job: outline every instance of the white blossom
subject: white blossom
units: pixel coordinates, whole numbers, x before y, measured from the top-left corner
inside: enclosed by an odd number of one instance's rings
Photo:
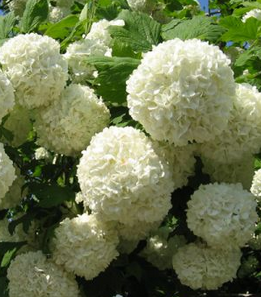
[[[116,258],[118,254],[116,247],[118,243],[118,237],[115,230],[109,224],[105,224],[93,215],[84,214],[70,220],[67,218],[61,222],[59,227],[55,231],[55,237],[52,244],[53,258],[56,263],[60,265],[63,265],[68,272],[72,272],[79,276],[85,277],[86,281],[92,279],[107,268],[112,260]]]
[[[18,35],[6,41],[0,49],[0,62],[2,65],[3,70],[10,80],[16,92],[15,93],[17,103],[24,107],[31,108],[42,106],[46,106],[52,102],[58,99],[60,94],[64,87],[68,76],[67,72],[68,68],[67,63],[60,53],[60,46],[58,42],[47,36],[43,36],[33,33],[30,34]]]
[[[222,286],[223,284],[236,278],[236,274],[240,264],[241,253],[240,249],[231,250],[219,249],[215,249],[199,244],[191,243],[180,248],[173,258],[173,267],[181,283],[193,289],[215,290]]]
[[[38,137],[37,143],[52,151],[66,155],[73,156],[78,154],[89,145],[91,138],[97,133],[101,131],[109,124],[110,116],[110,112],[102,100],[97,97],[92,89],[87,86],[72,84],[62,92],[60,100],[55,102],[49,106],[38,111],[36,118],[35,126]]]
[[[62,7],[56,6],[56,7],[49,5],[49,21],[52,23],[56,23],[63,19],[64,17],[68,16],[71,12],[70,8],[66,7]]]
[[[15,12],[13,13],[17,16],[22,16],[26,6],[27,0],[10,0],[12,1],[8,1],[8,7],[11,12]]]
[[[36,252],[30,252],[19,255],[11,262],[7,272],[7,277],[9,280],[9,291],[10,297],[46,297],[50,296],[55,297],[79,297],[79,291],[77,283],[73,275],[66,272],[60,267],[56,265],[44,255],[40,250]]]
[[[255,171],[254,176],[252,182],[251,188],[250,190],[251,192],[257,199],[259,202],[261,199],[261,169]]]
[[[100,133],[95,135],[86,150],[82,152],[83,155],[80,160],[77,173],[80,185],[86,204],[95,212],[102,215],[103,219],[118,221],[127,225],[134,225],[138,221],[150,223],[162,220],[167,213],[171,206],[170,199],[170,195],[173,189],[173,183],[170,171],[165,161],[158,156],[155,152],[152,144],[148,137],[143,133],[131,127],[111,127],[105,129]]]
[[[213,183],[215,184],[202,185],[195,191],[187,205],[187,223],[190,230],[196,235],[202,238],[211,246],[227,249],[235,247],[243,247],[253,235],[255,228],[255,223],[258,218],[256,211],[256,203],[253,195],[249,192],[243,189],[241,184]]]
[[[259,9],[253,9],[251,10],[245,14],[242,18],[242,22],[244,22],[245,23],[247,19],[250,19],[248,18],[252,17],[256,19],[261,21],[261,10]]]
[[[51,158],[51,154],[50,153],[47,149],[43,147],[40,147],[36,149],[35,152],[35,159],[38,160],[49,160]]]
[[[132,10],[144,12],[150,13],[155,7],[156,5],[156,1],[154,0],[127,0],[128,4]]]
[[[0,103],[1,107],[0,112],[0,124],[2,119],[2,118],[8,114],[8,112],[10,112],[14,106],[15,102],[15,98],[14,91],[13,87],[10,81],[2,71],[0,69]]]
[[[212,139],[226,128],[232,105],[232,99],[235,92],[235,85],[231,68],[229,67],[230,61],[222,51],[217,47],[196,39],[188,40],[183,41],[179,39],[173,39],[162,43],[153,47],[153,50],[144,54],[141,64],[133,72],[127,82],[127,90],[128,94],[127,99],[130,115],[136,120],[140,122],[153,139],[158,140],[165,140],[177,146],[183,146],[191,142],[201,143]]]

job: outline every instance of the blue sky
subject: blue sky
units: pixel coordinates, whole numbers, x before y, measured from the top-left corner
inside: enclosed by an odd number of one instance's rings
[[[202,8],[205,6],[205,10],[207,10],[208,4],[208,0],[199,0],[200,3]]]

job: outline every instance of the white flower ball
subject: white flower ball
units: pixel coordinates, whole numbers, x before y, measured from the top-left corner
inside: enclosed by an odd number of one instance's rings
[[[1,107],[0,112],[0,124],[2,119],[2,118],[8,114],[8,112],[10,112],[14,106],[15,102],[14,90],[12,85],[10,81],[2,71],[0,69],[0,103]]]
[[[147,240],[147,244],[140,254],[143,257],[149,262],[160,270],[171,269],[172,267],[172,258],[174,254],[178,251],[178,249],[186,244],[186,240],[184,236],[176,235],[169,238],[170,233],[171,229],[167,227],[161,227]]]
[[[87,86],[72,84],[62,92],[60,100],[55,102],[37,113],[35,127],[38,137],[37,143],[41,146],[43,146],[52,151],[69,156],[73,156],[78,154],[89,145],[90,141],[94,134],[103,130],[109,123],[110,117],[110,113],[108,109],[101,99],[98,99],[93,90]]]
[[[150,13],[155,7],[156,5],[156,1],[154,0],[127,0],[129,6],[132,10],[144,12]]]
[[[10,142],[8,139],[9,144],[15,147],[17,147],[26,142],[28,135],[32,128],[32,124],[30,118],[30,114],[28,110],[28,109],[22,107],[16,104],[13,109],[9,114],[9,115],[7,119],[3,125],[3,127],[12,133],[13,137],[13,138]],[[1,139],[3,142],[7,140],[3,138],[3,136]]]
[[[252,194],[256,197],[258,201],[261,201],[261,169],[260,169],[256,171],[255,170],[254,176],[252,182],[251,188],[250,190]]]
[[[110,224],[105,224],[100,221],[93,215],[84,214],[72,219],[66,218],[55,231],[55,237],[53,241],[53,258],[56,263],[64,266],[67,271],[83,277],[87,280],[91,280],[97,276],[109,266],[110,262],[118,256],[118,253],[116,249],[118,242],[116,231],[111,228]]]
[[[105,129],[100,133],[95,135],[86,150],[82,152],[83,155],[80,160],[77,173],[80,185],[86,204],[95,212],[102,215],[103,219],[108,220],[118,221],[124,224],[132,226],[138,221],[150,223],[162,220],[171,207],[170,198],[173,187],[173,183],[171,174],[166,162],[157,155],[154,150],[151,142],[145,134],[131,127],[111,127]]]
[[[51,5],[49,5],[49,21],[52,23],[56,23],[63,19],[64,17],[68,16],[71,12],[70,8],[66,7],[61,7],[57,6],[55,7]]]
[[[175,189],[181,188],[187,185],[188,181],[188,177],[192,176],[194,175],[196,159],[195,160],[194,153],[195,149],[193,145],[189,145],[181,147],[176,147],[167,143],[154,141],[153,143],[156,153],[164,158],[168,164],[170,168],[173,177],[174,185]]]
[[[255,87],[248,84],[237,84],[236,87],[236,97],[235,95],[233,106],[227,127],[221,134],[217,136],[211,141],[201,144],[200,147],[201,155],[206,158],[225,164],[238,161],[243,158],[245,154],[251,154],[258,153],[260,149],[261,137],[261,95]]]
[[[19,255],[11,262],[7,272],[7,277],[9,280],[9,291],[10,297],[45,297],[49,296],[56,297],[75,297],[79,296],[79,291],[77,283],[73,275],[67,273],[60,267],[56,265],[44,255],[40,250],[36,252],[30,252]]]
[[[244,22],[245,23],[248,18],[253,17],[257,19],[257,20],[261,20],[261,10],[259,9],[255,9],[251,10],[245,14],[242,18],[242,22]]]
[[[255,228],[255,223],[258,218],[256,211],[256,204],[254,196],[249,192],[243,189],[241,184],[213,183],[215,184],[202,185],[195,191],[187,205],[187,223],[190,230],[196,235],[204,239],[209,246],[217,247],[227,249],[231,247],[243,247],[253,235]]]
[[[87,79],[92,78],[96,70],[94,66],[90,65],[86,62],[86,58],[92,55],[99,56],[111,56],[111,49],[107,46],[95,39],[94,40],[90,39],[82,39],[84,40],[77,41],[69,45],[64,56],[68,63],[71,74],[72,80],[75,82],[83,82]]]
[[[98,41],[104,46],[110,47],[110,42],[111,44],[112,39],[108,30],[107,30],[109,26],[124,26],[125,24],[123,20],[116,20],[110,21],[103,19],[101,20],[93,23],[91,27],[90,32],[86,35],[86,39],[89,39]]]
[[[47,36],[43,36],[33,33],[30,34],[18,35],[8,40],[0,49],[0,62],[4,71],[14,86],[17,103],[30,109],[41,106],[45,106],[58,99],[61,92],[66,84],[68,67],[67,63],[60,53],[60,46],[58,42]]]
[[[191,142],[201,143],[212,139],[226,128],[232,105],[232,100],[235,90],[235,85],[231,68],[229,67],[230,61],[222,52],[218,47],[196,39],[188,40],[183,41],[179,39],[174,39],[162,43],[154,47],[151,52],[145,53],[140,65],[133,72],[127,82],[127,100],[131,116],[142,124],[151,137],[156,140],[165,140],[177,146],[184,146]]]
[[[36,149],[35,152],[35,159],[38,160],[49,160],[51,158],[51,154],[50,153],[47,149],[43,147],[40,147]]]
[[[240,265],[241,253],[240,249],[231,250],[221,249],[215,249],[199,244],[192,243],[179,248],[173,259],[173,267],[181,283],[193,289],[213,290],[217,289],[227,282],[233,280],[236,276],[237,271]]]
[[[0,199],[2,199],[6,194],[9,190],[10,187],[14,181],[16,177],[15,173],[15,169],[12,162],[6,154],[2,143],[0,143]]]
[[[10,11],[11,12],[15,12],[13,13],[17,16],[22,16],[26,6],[27,0],[10,0],[12,1],[8,1],[8,7]]]
[[[206,158],[202,158],[203,166],[203,172],[210,175],[211,182],[239,183],[241,183],[245,189],[249,190],[251,186],[252,181],[254,174],[254,158],[251,154],[246,154],[239,161],[224,164],[211,159],[211,160]]]

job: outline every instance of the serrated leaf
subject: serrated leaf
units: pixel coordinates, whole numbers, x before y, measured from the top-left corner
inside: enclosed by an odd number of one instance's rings
[[[27,33],[32,31],[36,28],[43,22],[47,20],[49,8],[48,10],[48,1],[46,0],[28,0],[26,3],[26,7],[22,17],[20,25],[21,27],[22,32]]]
[[[153,45],[157,45],[160,41],[160,33],[161,25],[151,18],[146,14],[138,12],[133,12],[124,10],[118,15],[118,19],[124,20],[125,24],[125,27],[117,26],[112,26],[108,28],[109,31],[112,37],[120,41],[125,44],[127,44],[135,51],[145,52],[151,50]]]
[[[172,39],[177,38],[184,40],[195,38],[212,42],[216,42],[224,32],[225,30],[221,27],[213,22],[212,18],[200,16],[197,16],[190,20],[174,20],[167,24],[162,27],[162,36],[164,40],[168,40]]]
[[[78,21],[78,17],[74,15],[70,15],[64,18],[60,21],[48,27],[48,28],[44,34],[55,39],[63,39],[68,36],[68,35],[77,23]]]
[[[4,16],[0,16],[0,39],[4,39],[9,37],[9,35],[12,30],[16,20],[16,18],[14,14],[14,12],[10,12]]]
[[[98,71],[98,77],[95,79],[94,84],[97,84],[97,91],[98,95],[102,96],[104,100],[113,103],[121,104],[126,101],[126,95],[127,97],[126,88],[126,81],[135,68],[136,69],[140,62],[140,60],[132,58],[120,57],[91,57],[87,58],[86,62],[94,66]]]
[[[62,204],[63,202],[73,200],[75,196],[75,193],[68,187],[61,187],[56,184],[44,184],[30,183],[29,186],[30,191],[40,200],[38,204],[40,206],[46,208],[48,208],[56,206]]]

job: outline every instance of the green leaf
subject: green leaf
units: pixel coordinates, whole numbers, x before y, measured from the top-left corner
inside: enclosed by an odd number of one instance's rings
[[[99,73],[98,77],[95,79],[94,84],[97,84],[97,91],[98,95],[102,96],[104,100],[113,103],[121,104],[126,101],[126,95],[127,97],[126,88],[126,81],[129,77],[135,68],[136,69],[140,62],[140,60],[132,58],[120,57],[91,57],[87,59],[87,63],[95,66]]]
[[[220,25],[228,29],[227,32],[222,35],[221,40],[223,41],[244,42],[248,41],[255,40],[258,36],[259,27],[261,26],[261,22],[258,20],[254,18],[250,18],[244,23],[238,18],[232,16],[228,16],[220,20]]]
[[[4,16],[0,16],[0,39],[4,39],[9,37],[9,35],[12,30],[16,20],[16,18],[14,14],[14,12],[10,12]]]
[[[0,257],[4,257],[5,255],[8,251],[12,251],[14,249],[18,249],[22,247],[22,246],[26,244],[26,241],[22,241],[24,242],[0,242]]]
[[[124,10],[118,15],[118,19],[124,20],[125,24],[125,27],[117,26],[112,26],[108,28],[109,31],[112,37],[120,41],[125,44],[127,44],[135,51],[139,51],[144,52],[148,51],[152,49],[152,45],[157,45],[160,41],[160,33],[161,25],[147,15],[139,12],[133,12]]]
[[[1,267],[7,267],[11,261],[14,257],[18,249],[17,248],[13,248],[13,249],[6,252],[2,259],[1,263]]]
[[[47,20],[48,14],[48,1],[46,0],[28,0],[26,4],[26,7],[22,17],[20,25],[23,32],[26,33],[33,31],[36,28],[43,22]]]
[[[0,277],[0,287],[1,297],[7,297],[9,296],[8,291],[8,281],[6,277]]]
[[[56,184],[44,184],[30,183],[29,186],[30,191],[40,200],[38,205],[45,208],[50,208],[61,204],[66,201],[73,200],[75,196],[75,193],[68,187],[61,187]]]
[[[74,15],[70,15],[64,18],[60,21],[52,25],[46,30],[45,35],[46,35],[55,39],[63,39],[68,36],[68,35],[74,27],[78,21],[78,17]]]
[[[197,16],[190,20],[177,20],[175,19],[170,22],[162,27],[162,36],[164,40],[168,40],[172,39],[177,38],[184,40],[195,38],[212,42],[216,42],[224,32],[224,29],[218,25],[214,23],[212,19],[208,17]]]

